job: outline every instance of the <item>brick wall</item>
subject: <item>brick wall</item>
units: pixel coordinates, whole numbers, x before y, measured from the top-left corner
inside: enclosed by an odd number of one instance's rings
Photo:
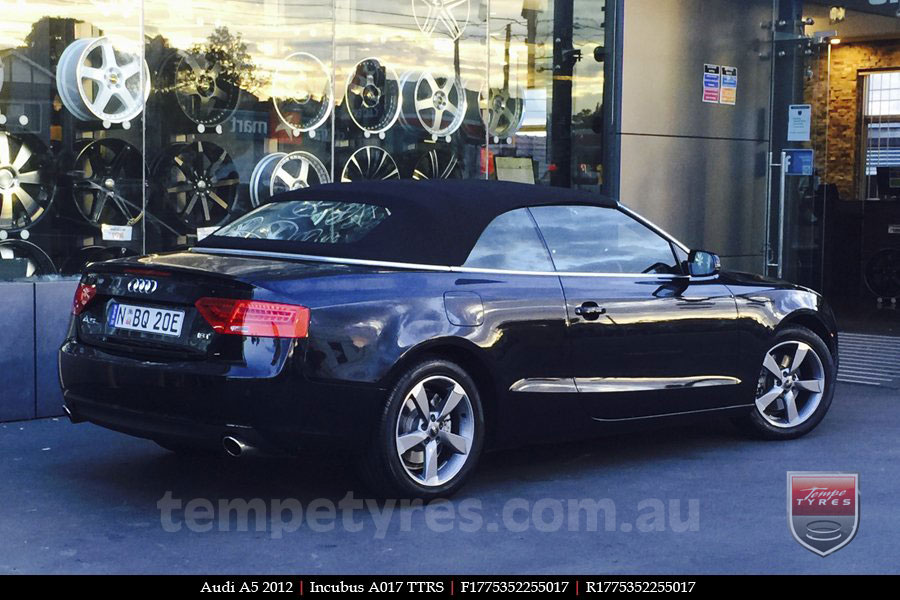
[[[900,69],[900,43],[896,40],[844,43],[832,47],[830,84],[828,103],[824,102],[827,77],[827,53],[823,53],[823,58],[813,67],[821,76],[814,77],[806,89],[808,101],[813,104],[813,144],[817,152],[816,166],[820,172],[825,168],[826,180],[837,185],[841,198],[845,200],[860,200],[859,171],[862,157],[860,148],[861,118],[860,106],[862,95],[860,73],[868,70],[889,69]],[[822,160],[827,136],[827,158]]]

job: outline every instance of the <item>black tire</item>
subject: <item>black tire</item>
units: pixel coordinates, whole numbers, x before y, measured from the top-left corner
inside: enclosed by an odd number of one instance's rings
[[[357,462],[361,476],[373,491],[383,498],[415,498],[428,499],[449,497],[461,488],[476,466],[483,447],[485,423],[481,399],[475,383],[465,370],[456,363],[438,358],[430,358],[418,363],[407,370],[397,381],[390,391],[383,409],[377,420],[375,430],[366,450]],[[471,444],[461,467],[455,475],[438,485],[425,485],[410,473],[398,452],[398,429],[400,425],[401,410],[409,411],[407,400],[418,383],[436,378],[450,378],[463,388],[471,409],[471,423],[474,427]],[[439,456],[446,456],[446,447]]]
[[[769,347],[774,348],[787,342],[801,342],[807,345],[818,357],[821,362],[824,378],[824,389],[814,411],[802,422],[795,426],[777,426],[768,421],[755,405],[756,394],[754,398],[754,406],[748,414],[734,419],[734,423],[741,431],[754,437],[772,440],[784,440],[798,438],[812,431],[823,419],[830,407],[833,397],[837,371],[835,361],[828,347],[820,337],[805,327],[791,325],[777,332]],[[764,372],[761,365],[761,377]]]

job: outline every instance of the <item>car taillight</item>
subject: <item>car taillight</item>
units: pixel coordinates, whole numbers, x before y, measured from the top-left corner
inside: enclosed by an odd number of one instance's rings
[[[97,292],[96,286],[82,283],[79,283],[74,296],[72,310],[72,315],[80,315],[94,298]]]
[[[250,336],[288,338],[303,338],[307,336],[310,316],[309,309],[302,306],[249,300],[205,297],[198,300],[195,305],[202,316],[217,333]]]

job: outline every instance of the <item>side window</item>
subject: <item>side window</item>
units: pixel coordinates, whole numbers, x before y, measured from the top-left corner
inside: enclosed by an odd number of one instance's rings
[[[563,272],[606,273],[680,273],[679,268],[668,241],[636,220],[616,209],[592,206],[573,205],[569,206],[543,206],[530,209],[550,249],[553,261],[557,270]]]
[[[525,208],[508,212],[497,217],[487,226],[472,250],[464,265],[465,267],[522,271],[536,271],[553,272],[553,265],[532,219]]]

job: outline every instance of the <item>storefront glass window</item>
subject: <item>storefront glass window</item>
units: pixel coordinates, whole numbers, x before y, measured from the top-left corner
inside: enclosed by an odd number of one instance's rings
[[[90,261],[185,248],[283,191],[326,183],[370,179],[487,178],[598,189],[602,182],[605,3],[574,0],[173,0],[147,3],[139,0],[4,0],[0,46],[0,280],[75,275]]]

